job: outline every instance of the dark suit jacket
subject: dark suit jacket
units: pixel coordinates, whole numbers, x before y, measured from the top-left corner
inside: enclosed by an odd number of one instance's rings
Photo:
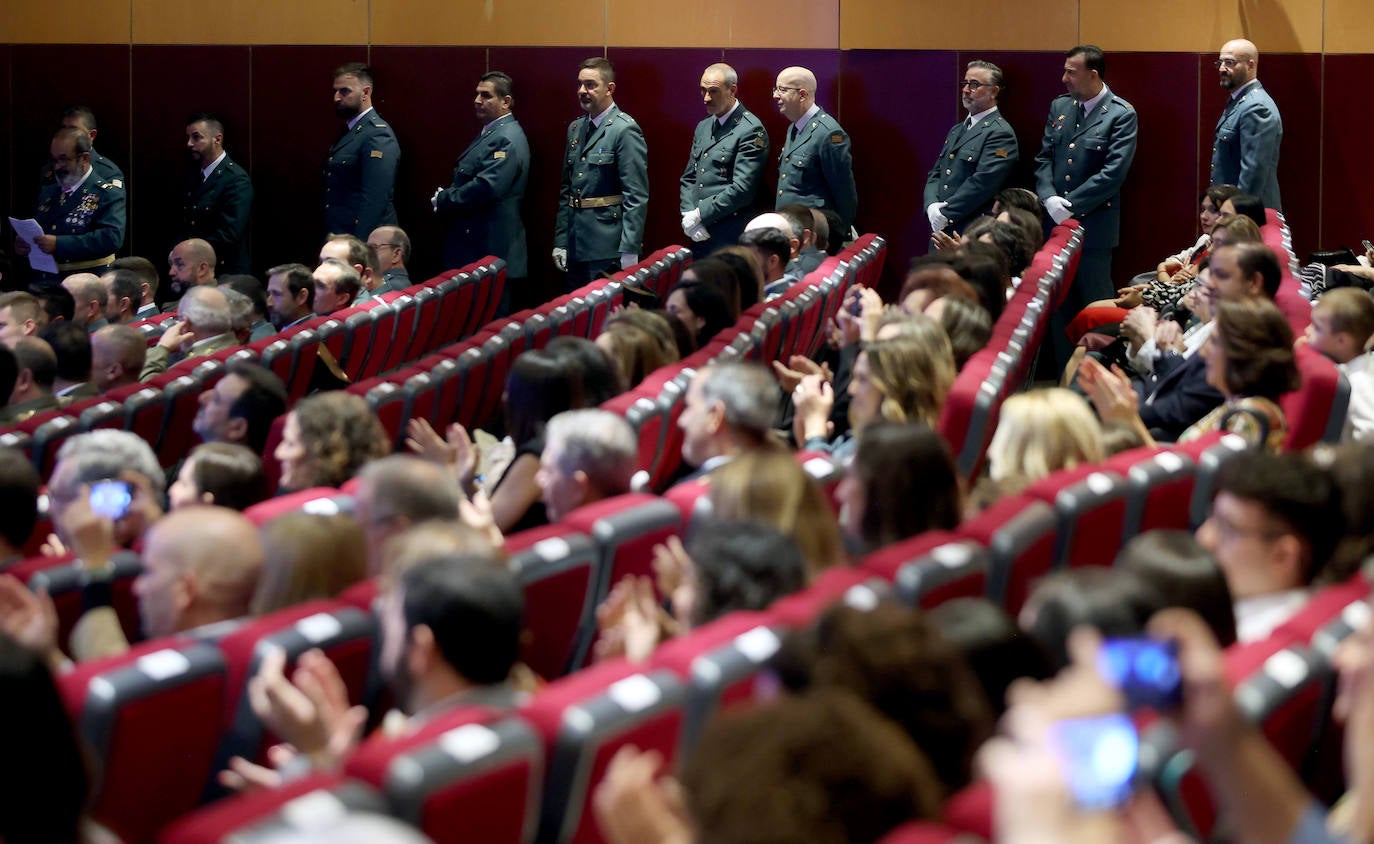
[[[1280,113],[1273,99],[1257,80],[1238,97],[1229,101],[1216,126],[1212,159],[1211,184],[1230,184],[1238,186],[1242,192],[1260,197],[1267,208],[1281,210],[1277,171],[1283,128]]]
[[[1154,382],[1134,382],[1141,397],[1140,414],[1147,427],[1162,434],[1162,439],[1174,440],[1186,429],[1224,401],[1223,396],[1206,382],[1205,361],[1201,354],[1194,354]]]
[[[527,246],[521,208],[530,170],[530,152],[525,134],[513,115],[506,115],[488,124],[460,156],[454,167],[451,186],[439,193],[434,210],[446,220],[445,251],[445,269],[458,269],[491,253],[507,261],[507,278],[527,278]]]
[[[324,168],[325,188],[325,224],[328,233],[351,233],[365,240],[378,225],[396,225],[397,219],[393,203],[395,177],[400,155],[399,146],[393,131],[374,109],[365,115],[350,129],[345,130],[331,148]]]
[[[198,167],[187,173],[183,195],[183,239],[200,238],[210,243],[218,259],[217,275],[251,272],[246,240],[249,216],[253,199],[253,186],[245,169],[228,156],[202,181]]]

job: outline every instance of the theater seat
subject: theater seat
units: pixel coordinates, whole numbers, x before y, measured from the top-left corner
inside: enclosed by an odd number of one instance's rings
[[[1124,452],[1108,459],[1102,467],[1126,478],[1126,506],[1121,529],[1121,540],[1123,544],[1138,534],[1155,529],[1171,529],[1186,530],[1190,524],[1189,510],[1197,466],[1190,457],[1175,450],[1162,450],[1147,447]]]
[[[1054,509],[1058,526],[1054,556],[1056,569],[1095,565],[1110,565],[1120,547],[1127,501],[1127,487],[1122,477],[1093,465],[1087,465],[1057,472],[1026,487],[1025,494],[1049,503]]]
[[[987,548],[990,558],[988,597],[1014,616],[1020,610],[1035,580],[1049,573],[1053,568],[1057,523],[1053,509],[1042,501],[1025,496],[1013,496],[999,501],[977,516],[961,525],[956,533],[975,541]]]
[[[899,601],[909,606],[927,609],[958,597],[982,597],[986,592],[990,560],[984,548],[976,542],[960,539],[956,533],[941,531],[929,531],[920,535],[869,554],[860,563],[864,569],[893,582]]]
[[[123,655],[86,662],[57,677],[59,691],[79,733],[98,758],[102,772],[91,812],[93,818],[127,841],[150,841],[161,826],[196,807],[212,773],[219,738],[227,667],[218,649],[209,644],[180,641],[159,641],[134,648]]]
[[[505,544],[510,566],[520,580],[525,600],[525,634],[522,639],[521,658],[535,673],[544,678],[560,677],[583,662],[595,632],[596,591],[602,564],[602,550],[590,537],[561,525],[551,525],[512,534]]]
[[[309,833],[320,834],[319,830],[339,823],[351,813],[385,813],[387,802],[370,787],[337,774],[313,774],[277,788],[261,790],[223,800],[181,819],[159,837],[160,844],[218,844],[222,842],[264,842],[278,842]]]

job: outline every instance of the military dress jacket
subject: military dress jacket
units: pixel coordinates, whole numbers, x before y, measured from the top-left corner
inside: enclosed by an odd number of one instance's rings
[[[525,228],[521,216],[521,208],[530,172],[530,152],[525,134],[513,115],[505,115],[488,124],[459,157],[454,167],[451,185],[436,196],[435,209],[446,221],[445,250],[445,267],[454,270],[493,253],[507,262],[507,278],[527,277],[527,252]]]
[[[1084,248],[1111,248],[1119,242],[1120,212],[1120,193],[1134,156],[1137,142],[1137,115],[1132,105],[1108,90],[1090,114],[1084,114],[1082,107],[1071,95],[1056,97],[1051,106],[1040,151],[1035,160],[1036,192],[1042,203],[1051,196],[1062,196],[1072,203],[1072,215],[1084,225]]]
[[[397,224],[397,218],[393,203],[394,184],[400,155],[399,144],[391,128],[373,109],[362,116],[351,129],[346,129],[330,149],[324,168],[324,216],[327,233],[353,234],[364,241],[377,226]]]
[[[593,261],[611,259],[623,254],[640,254],[644,236],[649,193],[646,143],[641,128],[631,116],[612,104],[598,128],[587,117],[576,118],[568,127],[554,240],[555,247],[567,248],[569,261]]]
[[[185,184],[183,210],[183,239],[200,238],[211,244],[218,260],[217,275],[251,272],[246,240],[253,195],[253,187],[247,171],[227,155],[203,180],[198,167],[188,172]]]
[[[123,187],[113,182],[100,180],[92,171],[82,184],[65,198],[58,183],[46,185],[39,195],[33,216],[45,233],[57,236],[55,258],[63,274],[83,271],[108,264],[124,242],[126,219],[126,196]]]
[[[781,151],[778,186],[775,208],[796,204],[835,211],[841,219],[841,233],[830,236],[844,240],[856,217],[858,206],[857,191],[853,174],[850,138],[837,121],[823,110],[818,110],[794,139],[789,125],[788,140]]]
[[[714,114],[701,121],[695,129],[690,154],[680,180],[680,213],[685,215],[693,210],[700,211],[702,225],[707,229],[713,242],[736,243],[745,226],[757,210],[770,145],[768,136],[760,120],[740,103],[722,124]]]
[[[938,157],[928,176],[923,195],[923,208],[938,202],[947,203],[941,212],[956,231],[961,231],[969,221],[990,211],[996,196],[1010,177],[1019,154],[1017,139],[1014,130],[998,110],[980,119],[971,129],[967,128],[967,119],[957,124],[949,131]]]
[[[1256,80],[1237,97],[1230,98],[1216,125],[1211,168],[1211,185],[1232,184],[1244,193],[1259,196],[1266,207],[1281,211],[1280,194],[1277,174],[1283,129],[1281,115],[1270,94]]]

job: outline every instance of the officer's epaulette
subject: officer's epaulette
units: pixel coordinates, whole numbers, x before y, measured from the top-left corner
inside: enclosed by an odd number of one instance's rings
[[[1133,106],[1130,102],[1119,96],[1114,96],[1115,102],[1119,103],[1123,106],[1128,110],[1133,110]]]
[[[370,121],[374,128],[389,128],[388,124],[383,120],[379,118],[374,116]]]
[[[123,189],[122,181],[117,179],[113,179],[108,181],[98,183],[98,187],[103,190],[107,190],[115,188]]]

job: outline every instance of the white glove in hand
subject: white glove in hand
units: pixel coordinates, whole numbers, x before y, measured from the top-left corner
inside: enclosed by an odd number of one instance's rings
[[[555,267],[561,272],[566,271],[567,265],[567,259],[568,253],[566,248],[555,247],[552,252],[552,256]]]
[[[697,242],[703,242],[709,239],[709,232],[699,223],[686,232],[692,241]]]
[[[633,253],[621,253],[620,260],[621,269],[627,269],[639,262],[637,254]]]
[[[435,191],[431,198],[431,204],[434,211],[437,212],[438,200],[444,189],[440,187],[435,189]]]
[[[1047,212],[1056,225],[1061,224],[1072,216],[1072,203],[1066,199],[1060,196],[1052,196],[1044,201],[1044,206]]]
[[[948,226],[949,221],[942,213],[943,208],[947,206],[946,202],[933,203],[926,209],[929,222],[932,232],[939,232],[944,230]]]
[[[683,215],[681,223],[682,230],[689,236],[691,236],[691,230],[701,224],[702,219],[700,211],[696,208]]]

